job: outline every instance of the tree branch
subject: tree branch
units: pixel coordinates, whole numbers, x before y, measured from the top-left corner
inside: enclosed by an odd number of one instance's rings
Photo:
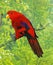
[[[37,29],[34,30],[39,31],[46,29],[45,28],[50,24],[52,23],[47,23],[44,27],[40,22],[40,25],[41,27]]]

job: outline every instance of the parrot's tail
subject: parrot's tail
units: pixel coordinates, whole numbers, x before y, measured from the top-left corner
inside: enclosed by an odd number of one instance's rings
[[[27,38],[31,47],[34,52],[38,57],[42,57],[43,52],[39,44],[37,39],[28,38],[27,36]]]

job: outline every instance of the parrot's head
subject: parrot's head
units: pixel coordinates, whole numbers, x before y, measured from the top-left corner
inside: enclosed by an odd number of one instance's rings
[[[12,20],[15,20],[17,18],[18,14],[18,12],[13,10],[11,10],[7,12],[6,18],[10,19],[9,18]]]

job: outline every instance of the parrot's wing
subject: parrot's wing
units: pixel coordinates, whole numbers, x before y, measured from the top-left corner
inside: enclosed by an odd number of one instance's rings
[[[35,34],[34,29],[30,29],[30,28],[27,23],[23,22],[21,22],[21,25],[26,28],[26,33],[27,33],[31,36],[32,34],[32,38],[34,33],[35,39],[37,36],[37,38],[39,37]],[[31,32],[32,32],[32,33],[31,34]]]
[[[25,22],[21,22],[21,25],[26,28],[27,31],[29,28],[29,27]]]

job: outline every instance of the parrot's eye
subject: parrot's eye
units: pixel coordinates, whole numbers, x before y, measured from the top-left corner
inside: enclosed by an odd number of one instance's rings
[[[14,12],[9,13],[12,15],[13,13]]]

